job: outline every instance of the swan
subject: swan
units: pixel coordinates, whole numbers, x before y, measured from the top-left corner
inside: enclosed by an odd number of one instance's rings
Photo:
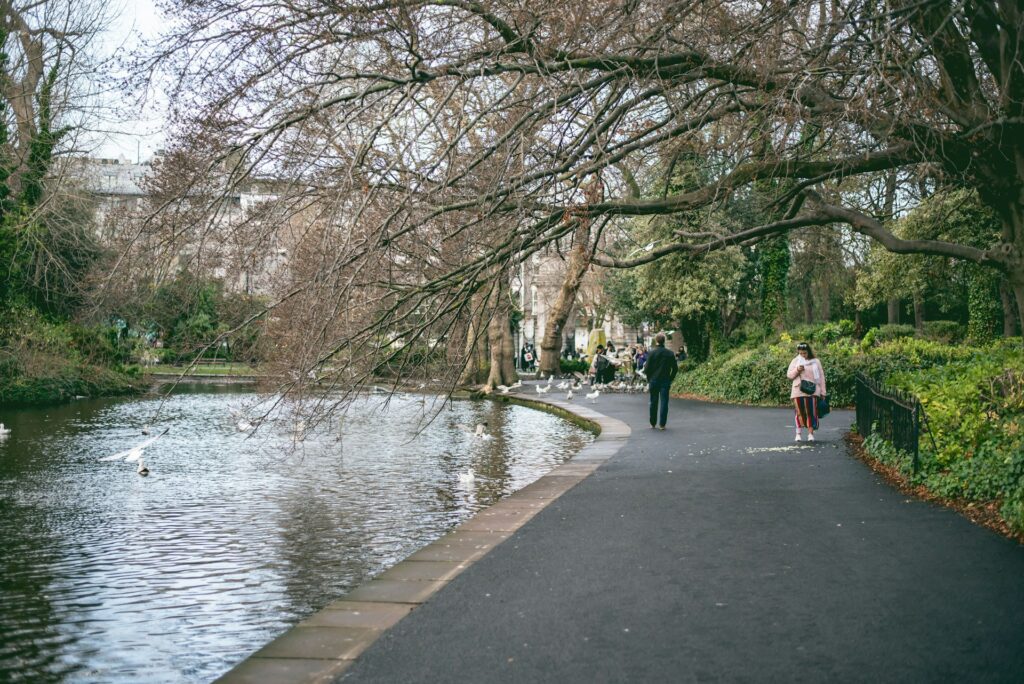
[[[255,426],[247,420],[243,418],[239,420],[236,424],[236,429],[240,432],[246,432],[250,430]]]
[[[488,423],[484,422],[476,425],[474,436],[481,439],[488,440],[493,439],[493,436],[487,433],[486,430]]]
[[[106,461],[123,460],[127,462],[141,461],[144,450],[154,443],[168,432],[170,428],[166,428],[155,436],[125,451],[119,452],[113,455],[98,459],[101,461]]]
[[[4,437],[8,436],[12,433],[11,429],[5,427],[4,423],[0,423],[0,437]]]
[[[469,468],[466,472],[458,474],[459,482],[467,484],[474,482],[475,478],[475,473],[473,468]]]

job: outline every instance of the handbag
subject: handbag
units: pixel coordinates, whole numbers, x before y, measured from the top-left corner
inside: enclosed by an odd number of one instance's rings
[[[800,383],[799,388],[802,393],[810,395],[814,394],[816,390],[816,383],[812,381],[808,380],[801,380]]]
[[[819,396],[816,400],[817,414],[819,418],[826,416],[830,413],[829,401],[827,395]]]

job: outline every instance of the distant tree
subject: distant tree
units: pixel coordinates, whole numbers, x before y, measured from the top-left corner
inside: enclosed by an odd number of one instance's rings
[[[19,298],[48,312],[66,315],[77,299],[86,272],[99,251],[89,228],[91,220],[89,201],[77,197],[58,156],[74,148],[76,137],[89,117],[91,87],[97,78],[91,43],[104,21],[104,5],[93,0],[25,0],[0,3],[0,308]]]

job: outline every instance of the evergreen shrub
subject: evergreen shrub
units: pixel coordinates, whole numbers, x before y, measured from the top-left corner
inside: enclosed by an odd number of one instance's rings
[[[95,396],[130,393],[137,390],[128,374],[95,363],[89,352],[95,352],[102,357],[110,353],[103,329],[78,328],[71,324],[50,320],[33,308],[13,306],[0,313],[0,405],[34,405],[62,401],[77,396]]]
[[[578,372],[586,374],[589,369],[589,365],[587,361],[583,360],[572,360],[562,358],[560,361],[560,372],[564,374]]]
[[[1024,530],[1024,349],[999,345],[985,348],[970,350],[961,358],[923,370],[897,373],[888,378],[888,384],[912,393],[919,398],[923,405],[929,434],[923,434],[920,445],[921,470],[918,480],[939,495],[982,502],[1001,501],[1001,514],[1015,530]]]
[[[934,321],[927,321],[923,323],[922,337],[931,340],[945,344],[955,344],[963,341],[966,334],[965,328],[959,323],[955,321],[939,320]]]

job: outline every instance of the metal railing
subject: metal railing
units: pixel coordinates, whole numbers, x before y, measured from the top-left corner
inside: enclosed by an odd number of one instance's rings
[[[912,395],[886,386],[860,373],[856,373],[856,416],[858,432],[866,438],[874,431],[896,448],[912,455],[912,472],[917,473],[919,469],[919,441],[922,425],[923,411],[920,401]]]

